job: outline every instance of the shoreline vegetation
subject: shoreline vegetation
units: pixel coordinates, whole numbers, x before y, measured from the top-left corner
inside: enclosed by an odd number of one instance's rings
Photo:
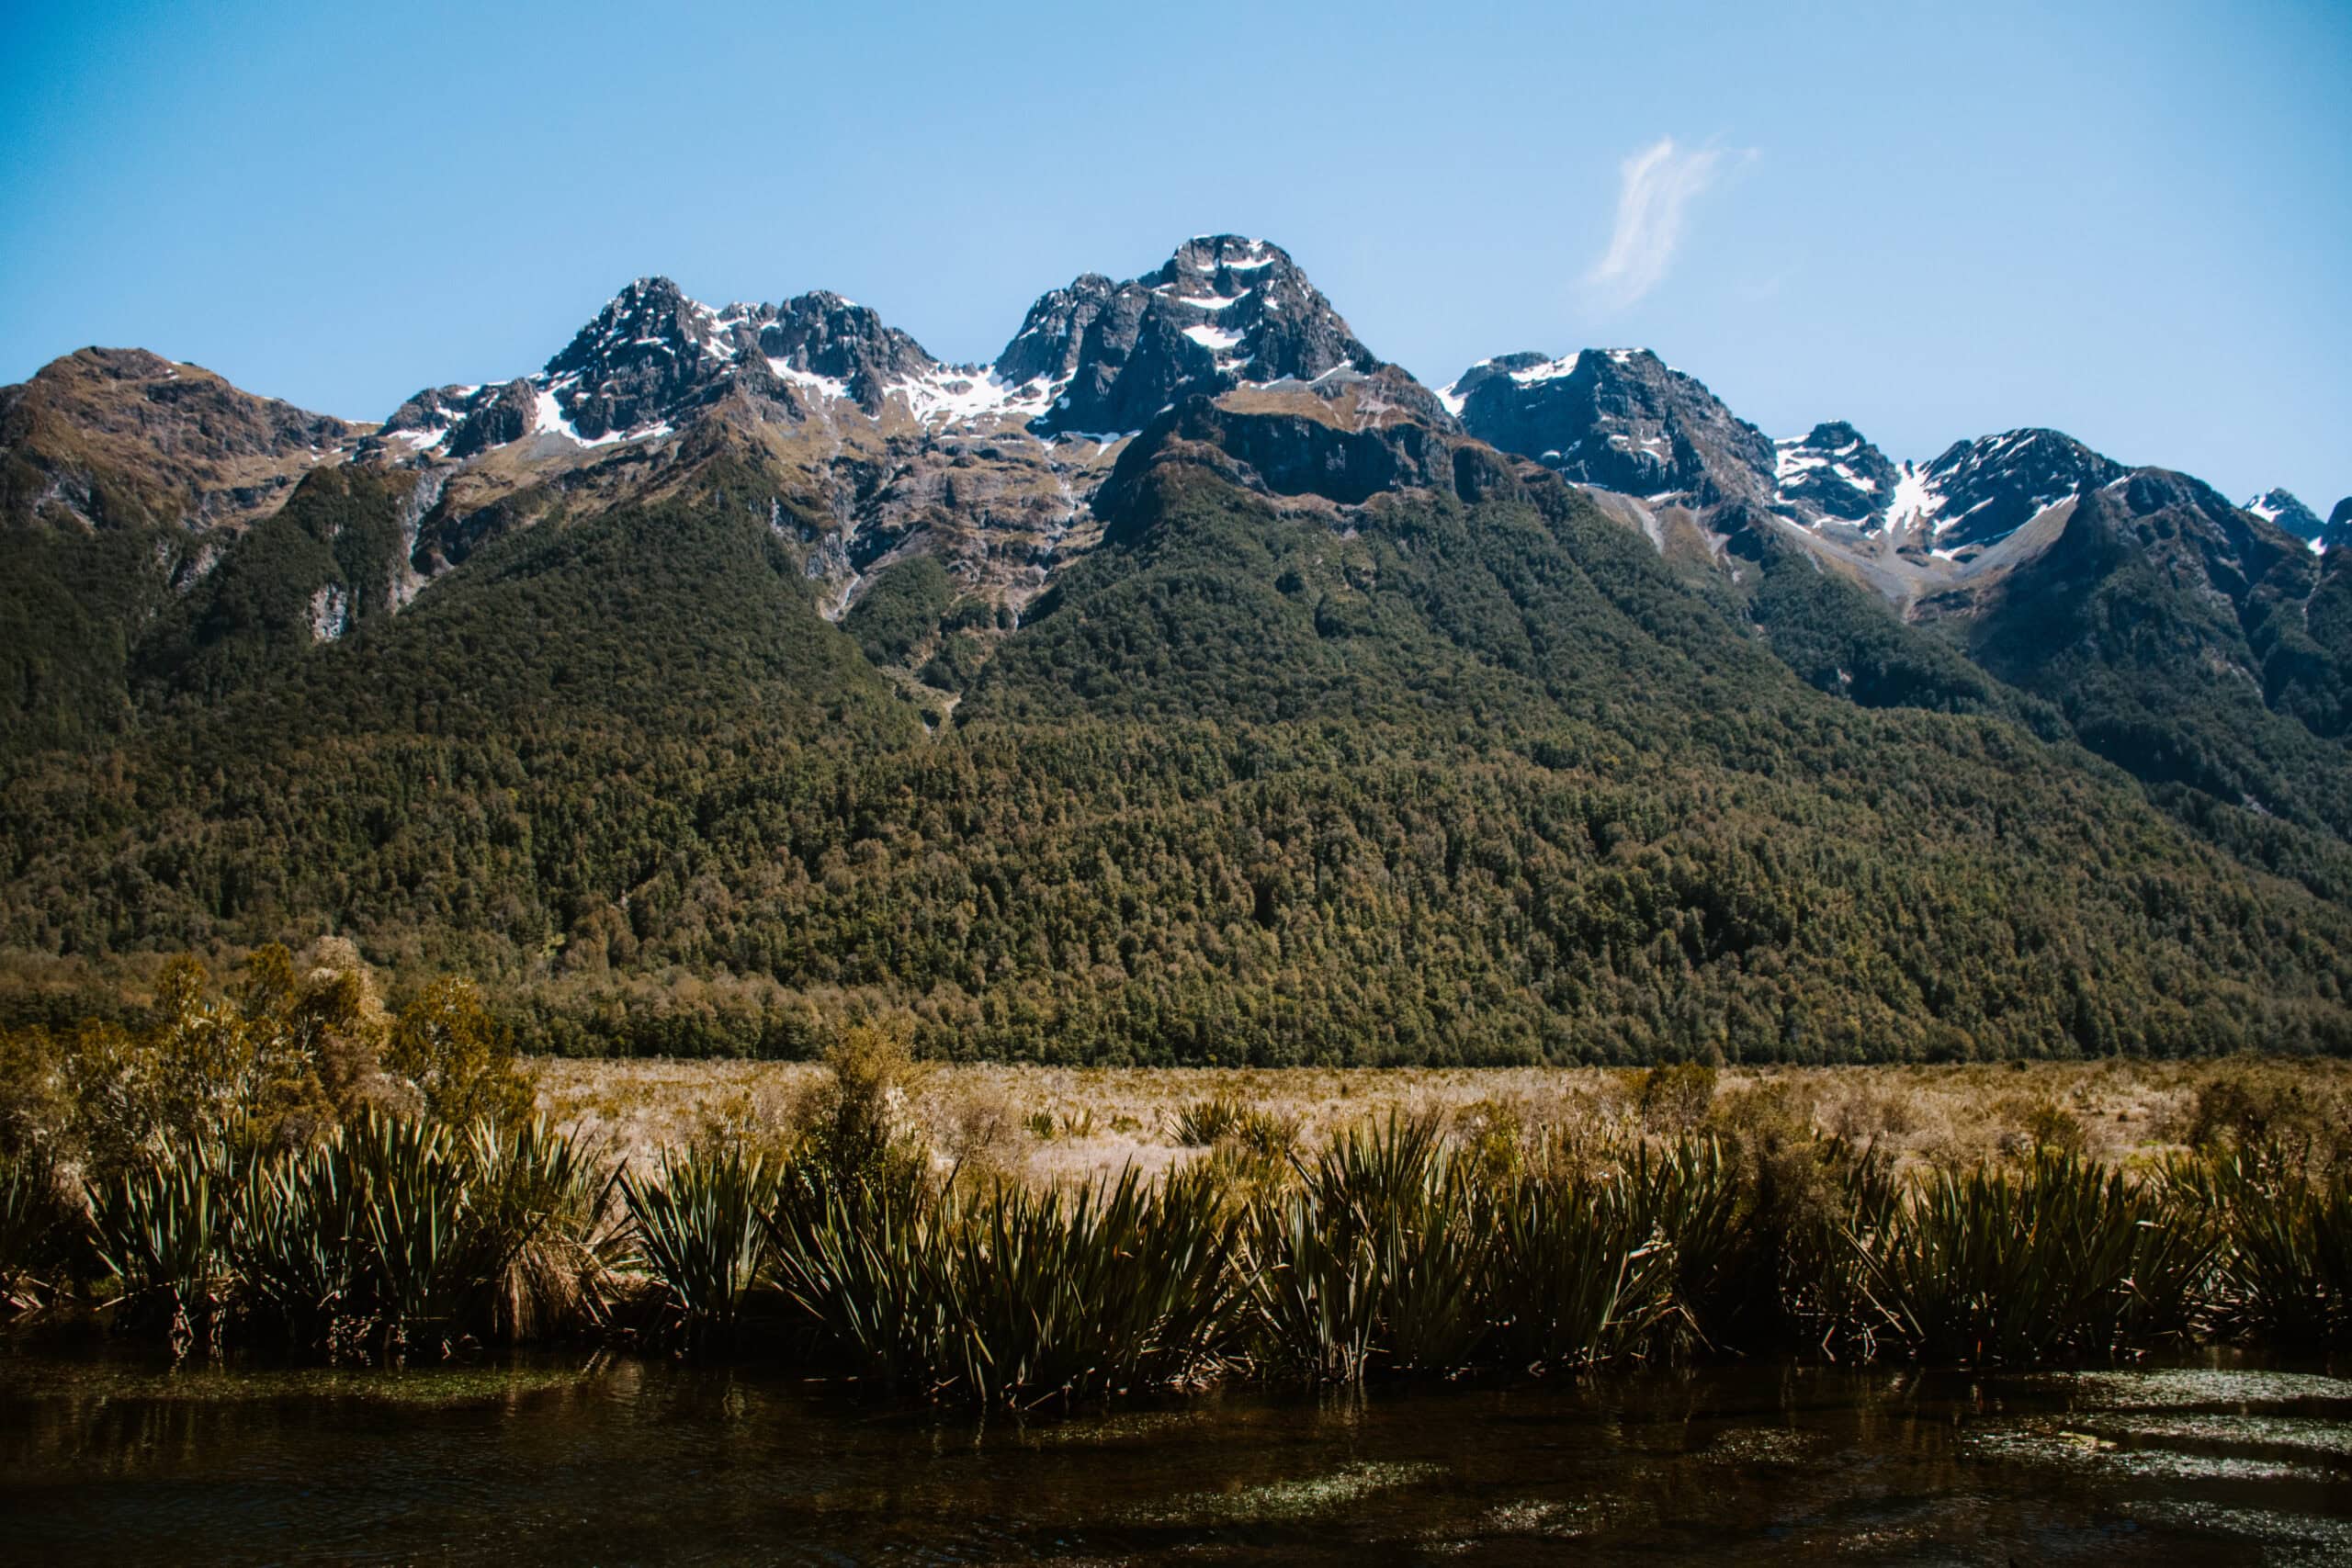
[[[2302,1353],[2352,1345],[2352,1072],[2324,1060],[1745,1070],[1686,1062],[1634,1070],[1181,1072],[944,1066],[918,1060],[887,1017],[846,1027],[814,1065],[526,1062],[470,985],[444,980],[390,1011],[350,944],[326,940],[300,956],[266,947],[223,987],[190,960],[165,966],[143,1020],[0,1031],[0,1308],[13,1334],[141,1336],[187,1356],[254,1347],[341,1363],[437,1359],[492,1344],[571,1340],[785,1359],[903,1396],[1016,1408],[1243,1381],[1568,1375],[1603,1366],[1762,1356],[1977,1365],[2108,1362],[2215,1342]]]

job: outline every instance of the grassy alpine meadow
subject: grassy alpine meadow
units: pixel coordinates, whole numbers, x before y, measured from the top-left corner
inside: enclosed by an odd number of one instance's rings
[[[0,1286],[13,1333],[118,1334],[194,1357],[248,1348],[334,1362],[394,1363],[543,1340],[658,1346],[693,1356],[777,1359],[897,1395],[1013,1408],[1228,1382],[1559,1376],[1612,1365],[1764,1356],[1984,1366],[2104,1363],[2223,1340],[2302,1353],[2352,1345],[2352,1077],[2338,1064],[2264,1059],[1750,1071],[1688,1063],[1641,1070],[1170,1071],[942,1066],[918,1060],[887,1020],[852,1025],[810,1064],[529,1061],[515,1057],[470,987],[446,982],[390,1010],[363,964],[331,942],[300,958],[267,949],[221,987],[192,964],[170,970],[146,1021],[8,1033],[0,1197]]]

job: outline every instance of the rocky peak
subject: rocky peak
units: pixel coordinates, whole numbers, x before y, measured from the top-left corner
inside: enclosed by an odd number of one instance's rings
[[[692,299],[666,277],[638,278],[609,301],[537,376],[489,386],[431,389],[409,400],[386,423],[385,449],[460,458],[534,434],[559,436],[585,448],[666,434],[739,389],[776,402],[790,386],[797,397],[785,404],[796,417],[812,398],[845,398],[876,412],[892,383],[937,370],[936,363],[909,335],[885,325],[875,312],[830,292],[808,293],[779,305],[731,304],[718,310]]]
[[[1671,368],[1646,349],[1589,350],[1558,358],[1523,352],[1480,363],[1439,394],[1469,433],[1503,450],[1529,457],[1579,482],[1645,498],[1676,497],[1702,507],[1736,500],[1766,503],[1773,498],[1778,460],[1775,444],[1758,428],[1737,418],[1699,380]]]
[[[2086,525],[2103,528],[2175,583],[2199,596],[2218,595],[2244,611],[2256,602],[2302,601],[2316,582],[2318,568],[2302,542],[2239,508],[2201,480],[2172,470],[2144,468],[2126,471],[2101,487],[2083,491],[2066,527],[2070,536]]]
[[[1018,333],[995,361],[994,369],[1004,380],[1019,386],[1035,380],[1060,383],[1071,377],[1078,367],[1081,344],[1086,331],[1118,291],[1118,286],[1101,274],[1090,273],[1080,276],[1068,287],[1050,290],[1032,304]]]
[[[673,423],[686,409],[716,400],[743,351],[753,313],[751,307],[734,306],[722,314],[691,299],[665,276],[637,279],[608,303],[546,367],[538,382],[556,406],[537,424],[563,428],[584,443],[631,434],[656,425]]]
[[[759,352],[775,373],[807,389],[850,397],[869,413],[877,412],[892,387],[920,379],[942,368],[937,361],[905,332],[888,326],[875,311],[830,291],[802,294],[772,310],[761,307],[756,339]]]
[[[1038,299],[994,368],[999,378],[1016,385],[1041,378],[1055,385],[1052,403],[1035,423],[1040,432],[1114,432],[1137,429],[1182,397],[1291,378],[1309,380],[1340,367],[1369,372],[1380,364],[1284,251],[1264,241],[1218,234],[1190,239],[1156,272],[1117,285],[1091,273]]]
[[[444,425],[424,424],[424,435],[409,440],[414,454],[428,457],[437,448],[441,455],[458,461],[522,438],[539,427],[543,407],[537,383],[528,378],[468,389],[447,388],[441,393],[419,393],[392,416],[397,422],[412,410],[418,410],[428,423],[454,413],[456,417]],[[551,416],[559,407],[550,398],[543,409]]]
[[[1849,423],[1829,422],[1816,424],[1805,437],[1776,441],[1776,493],[1782,512],[1810,525],[1831,520],[1868,527],[1880,521],[1892,500],[1900,477],[1896,466]]]
[[[2352,495],[2340,500],[2332,511],[2321,536],[2322,548],[2331,550],[2352,543]]]
[[[1953,556],[1978,551],[2004,538],[2043,512],[2083,491],[2106,485],[2128,472],[2122,466],[2058,431],[2027,427],[1956,444],[1924,466],[1905,465],[1885,519],[1889,527],[1927,532],[1936,552]]]
[[[2290,492],[2283,489],[2275,488],[2245,502],[2243,509],[2273,524],[2297,537],[2315,545],[2319,543],[2326,526],[2320,517]]]
[[[544,368],[548,382],[572,380],[593,385],[611,375],[653,359],[697,355],[706,351],[726,358],[729,351],[714,329],[714,312],[686,296],[672,279],[657,276],[634,280],[605,306]]]

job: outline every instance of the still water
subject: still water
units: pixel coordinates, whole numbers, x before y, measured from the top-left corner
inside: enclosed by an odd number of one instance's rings
[[[400,1372],[277,1371],[0,1355],[0,1562],[434,1562],[537,1563],[1124,1561],[1170,1553],[1203,1562],[1377,1562],[1445,1559],[1579,1562],[2352,1563],[2352,1383],[2323,1369],[2290,1371],[2219,1359],[2164,1370],[2002,1376],[1742,1366],[1513,1389],[1379,1387],[1355,1397],[1236,1392],[1109,1414],[986,1422],[847,1397],[779,1373],[716,1371],[640,1359],[531,1360]]]

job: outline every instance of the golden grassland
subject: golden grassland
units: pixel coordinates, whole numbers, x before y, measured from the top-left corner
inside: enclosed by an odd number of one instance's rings
[[[2056,1141],[2109,1165],[2128,1166],[2187,1148],[2216,1111],[2214,1086],[2243,1086],[2329,1121],[2352,1102],[2352,1062],[2236,1056],[2213,1060],[1724,1068],[1661,1102],[1642,1071],[1602,1068],[1083,1068],[936,1064],[918,1072],[904,1111],[940,1161],[975,1160],[1040,1183],[1112,1175],[1127,1167],[1151,1176],[1200,1156],[1176,1131],[1185,1108],[1221,1100],[1295,1122],[1302,1146],[1317,1146],[1340,1129],[1399,1112],[1439,1115],[1459,1131],[1694,1131],[1763,1090],[1792,1103],[1820,1135],[1876,1147],[1900,1168],[1956,1169]],[[704,1144],[730,1135],[783,1136],[825,1073],[816,1063],[544,1058],[534,1062],[538,1109],[561,1129],[605,1144],[612,1156],[644,1164],[662,1147]]]

